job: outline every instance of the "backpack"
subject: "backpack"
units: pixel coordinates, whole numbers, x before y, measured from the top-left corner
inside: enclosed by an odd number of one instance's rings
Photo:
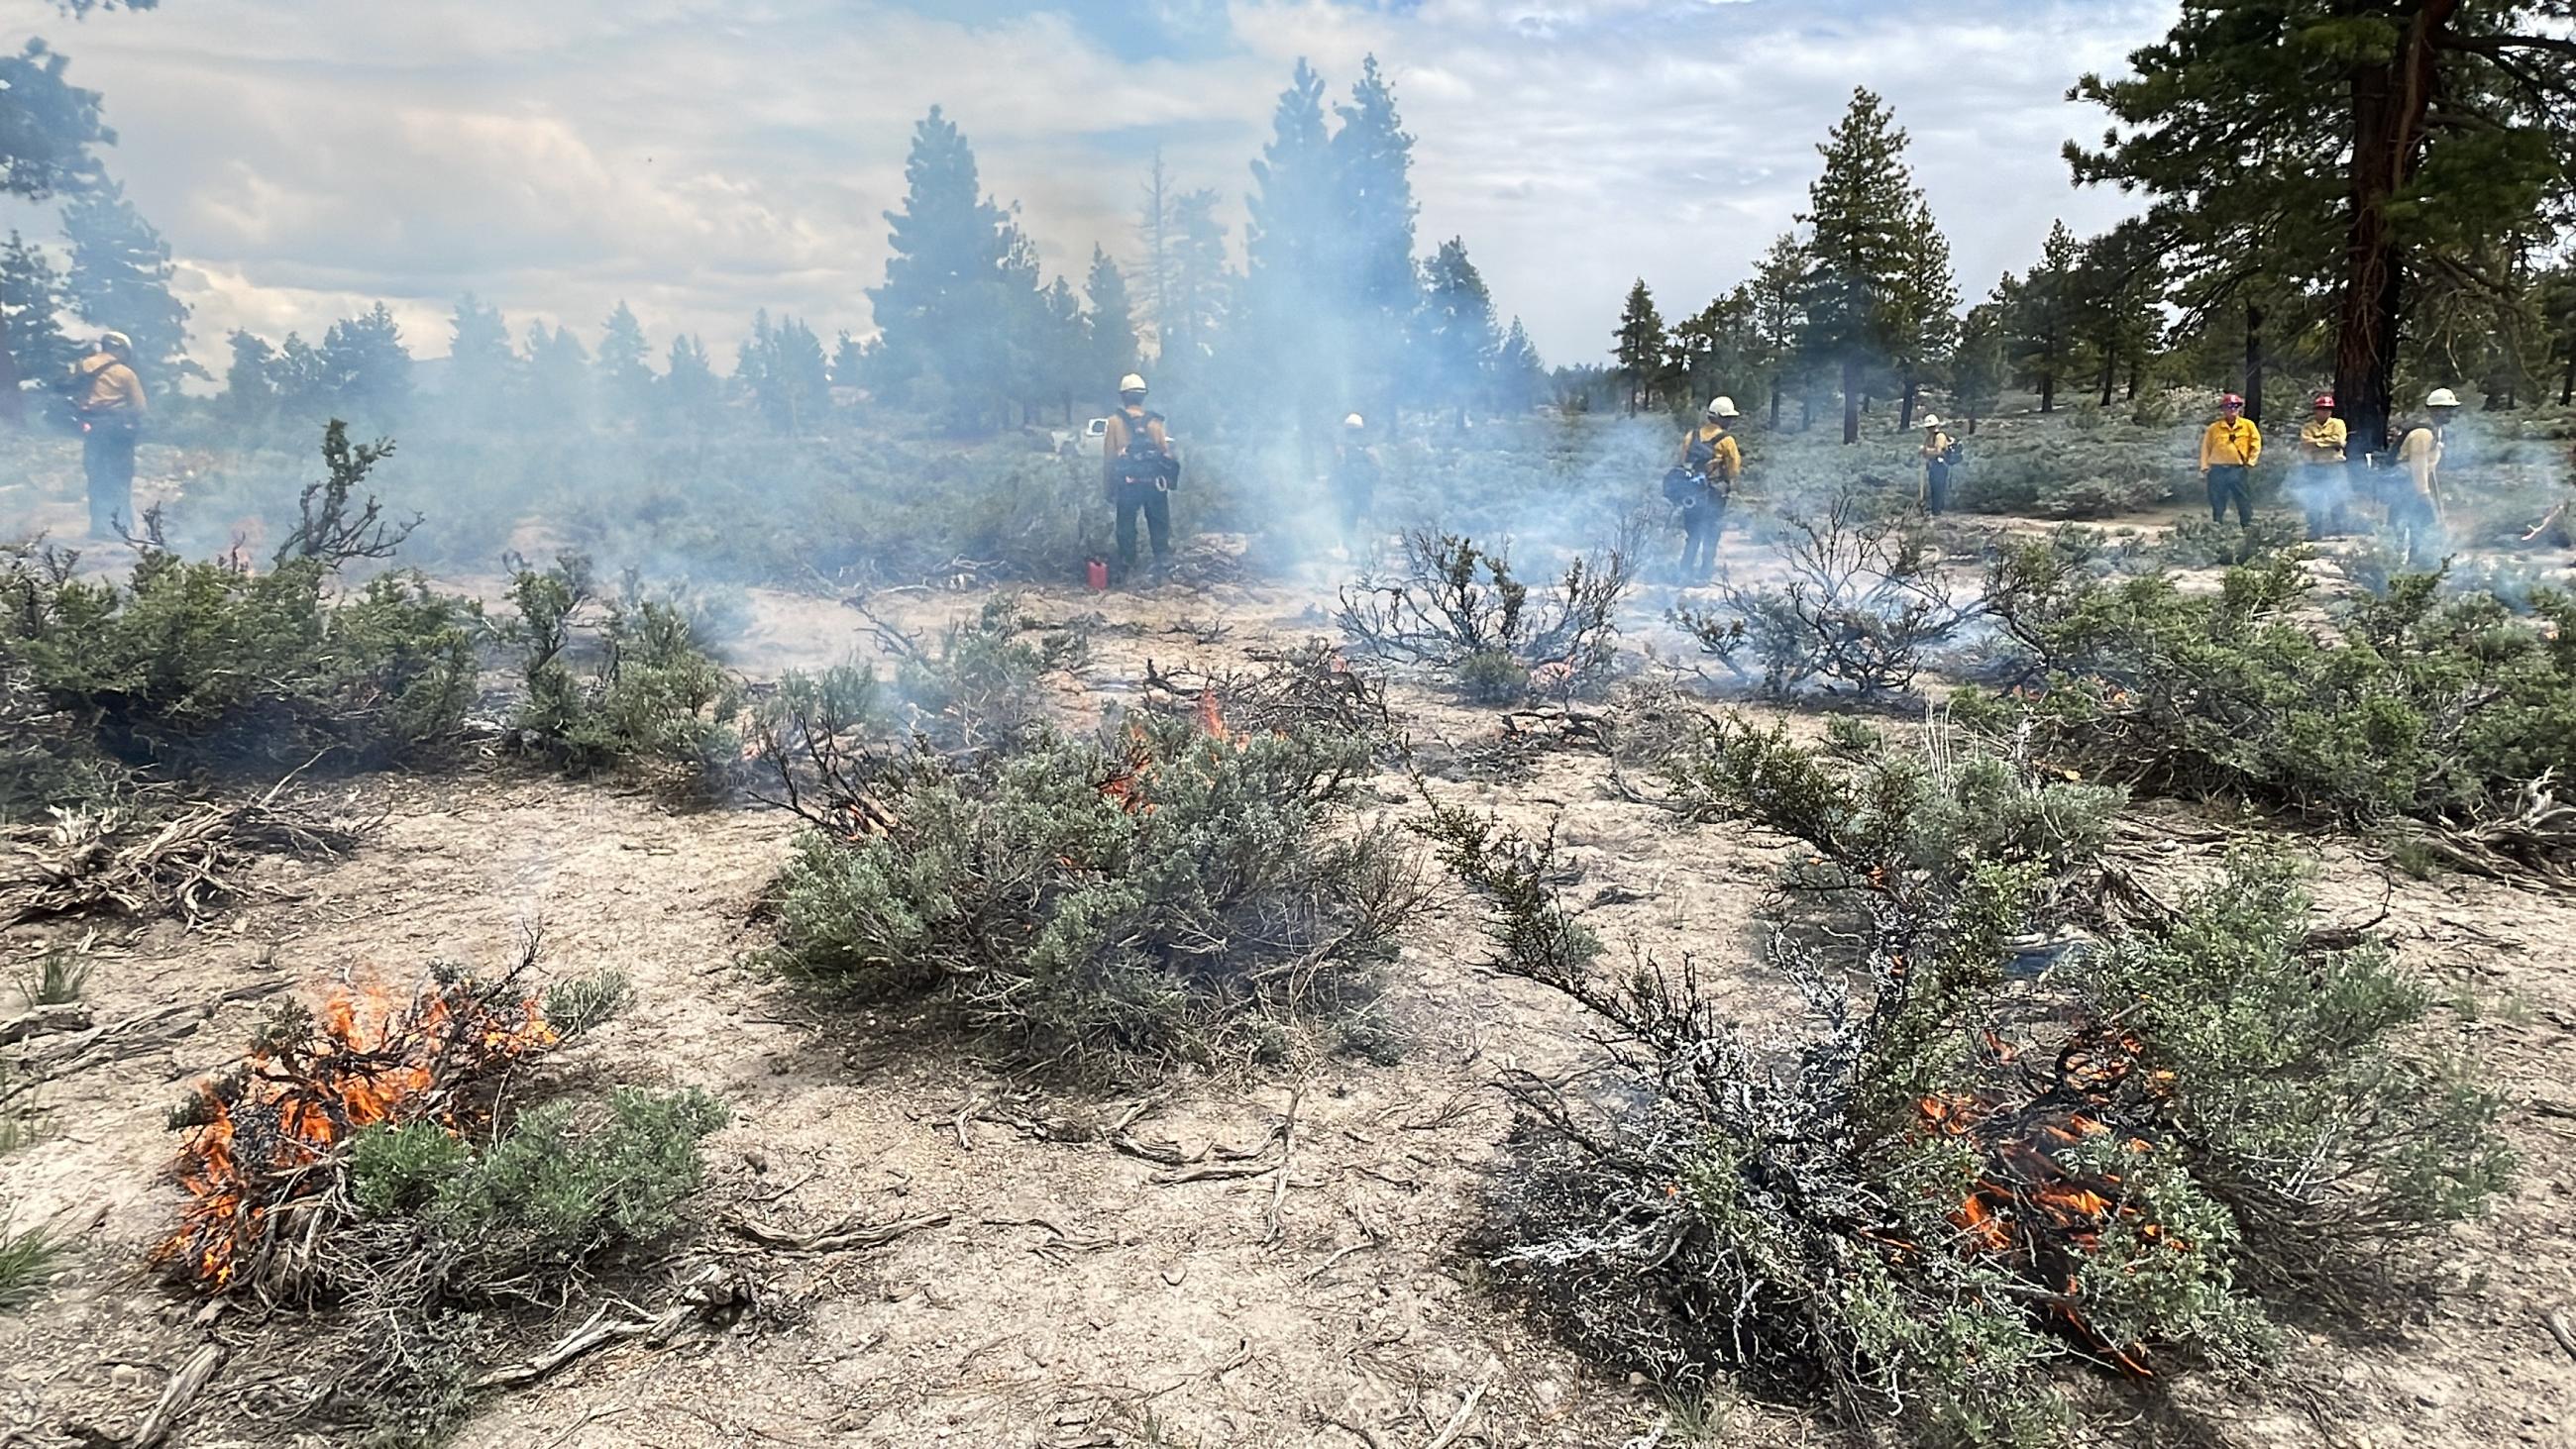
[[[1153,439],[1150,426],[1163,420],[1161,415],[1147,411],[1141,418],[1121,419],[1128,432],[1127,444],[1118,456],[1116,466],[1118,475],[1123,484],[1136,485],[1161,483],[1168,477],[1176,480],[1178,470],[1174,462]]]
[[[1964,461],[1964,449],[1961,441],[1953,436],[1939,455],[1939,461],[1946,466],[1953,467],[1961,465]]]
[[[1686,450],[1682,467],[1694,473],[1705,474],[1717,458],[1715,440],[1704,437],[1694,428]]]
[[[1695,501],[1708,484],[1704,474],[1687,467],[1677,465],[1664,475],[1662,487],[1663,498],[1669,503],[1682,504]]]

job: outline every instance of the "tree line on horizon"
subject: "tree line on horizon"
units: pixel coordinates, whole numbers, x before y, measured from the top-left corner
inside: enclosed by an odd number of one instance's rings
[[[1505,325],[1462,237],[1418,248],[1411,151],[1392,82],[1372,56],[1339,102],[1302,60],[1280,97],[1253,175],[1240,247],[1231,246],[1214,188],[1180,186],[1155,159],[1124,262],[1096,243],[1082,278],[1047,277],[1017,211],[984,192],[970,140],[937,106],[915,127],[883,283],[867,290],[878,333],[825,342],[804,319],[761,313],[724,374],[697,336],[677,336],[655,362],[640,320],[621,302],[588,347],[562,324],[514,335],[502,314],[468,294],[456,304],[438,407],[415,400],[409,347],[385,306],[334,324],[318,342],[234,332],[216,416],[249,426],[340,416],[391,427],[424,412],[466,428],[626,424],[686,431],[746,417],[788,434],[811,431],[852,395],[946,433],[976,434],[1104,407],[1120,373],[1150,366],[1159,401],[1246,426],[1282,427],[1311,440],[1350,410],[1379,421],[1524,412],[1538,404],[1684,412],[1720,391],[1747,396],[1770,427],[1838,401],[1847,442],[1868,399],[1893,398],[1906,426],[1927,386],[1973,418],[2019,385],[2052,412],[2067,393],[2100,399],[2177,382],[2238,388],[2260,418],[2268,380],[2331,380],[2356,422],[2387,419],[2399,371],[2477,389],[2492,408],[2576,393],[2576,271],[2561,240],[2576,217],[2576,45],[2548,31],[2546,0],[2461,14],[2457,4],[2288,4],[2194,6],[2119,79],[2085,76],[2068,94],[2112,116],[2099,148],[2067,144],[2072,180],[2141,194],[2145,212],[2087,240],[2056,223],[2032,264],[1963,309],[1946,239],[1906,162],[1907,136],[1883,100],[1862,88],[1824,142],[1807,205],[1742,282],[1671,321],[1641,278],[1627,293],[1606,364],[1547,370],[1517,318]],[[0,252],[0,367],[34,379],[56,374],[78,350],[62,319],[128,332],[146,369],[166,380],[194,371],[168,246],[103,170],[99,96],[67,82],[64,58],[39,39],[0,63],[0,194],[63,201],[64,257],[13,232]]]

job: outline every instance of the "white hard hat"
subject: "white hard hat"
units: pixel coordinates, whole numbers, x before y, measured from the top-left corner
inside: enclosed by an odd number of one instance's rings
[[[1365,427],[1365,421],[1361,414],[1354,412],[1344,417],[1342,425],[1347,429],[1357,430]]]
[[[1118,389],[1121,393],[1139,392],[1147,392],[1147,384],[1141,375],[1130,373],[1121,378]]]
[[[1734,418],[1741,415],[1731,397],[1720,396],[1713,399],[1709,404],[1706,411],[1708,416],[1723,418]]]
[[[132,342],[126,334],[120,331],[109,330],[102,333],[100,340],[102,347],[120,350],[131,350]]]
[[[1922,420],[1922,426],[1927,429],[1936,429],[1943,426],[1943,421],[1936,415],[1926,414]]]
[[[2459,399],[2453,391],[2447,388],[2434,389],[2427,399],[2427,406],[2433,408],[2456,408],[2461,405]]]

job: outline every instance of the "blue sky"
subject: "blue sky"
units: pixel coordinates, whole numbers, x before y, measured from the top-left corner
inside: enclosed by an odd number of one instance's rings
[[[1373,51],[1392,74],[1415,147],[1422,250],[1461,234],[1506,313],[1522,314],[1552,362],[1596,359],[1630,280],[1643,275],[1670,312],[1686,312],[1735,282],[1802,204],[1818,142],[1860,84],[1890,97],[1970,297],[2031,257],[2054,216],[2093,230],[2130,209],[2116,193],[2071,191],[2057,146],[2103,122],[2061,96],[2084,69],[2109,67],[2171,23],[2172,0],[1902,5],[1886,0],[1082,0],[1039,6],[935,0],[166,0],[160,11],[65,22],[48,0],[0,0],[0,42],[39,32],[72,57],[75,79],[102,92],[121,141],[110,162],[174,246],[204,360],[218,364],[227,328],[317,334],[334,318],[386,300],[423,356],[445,351],[447,309],[469,287],[525,322],[564,320],[588,337],[619,299],[633,304],[659,343],[685,327],[727,352],[758,306],[864,334],[911,123],[939,102],[975,142],[988,189],[1021,207],[1052,268],[1079,269],[1096,241],[1126,255],[1144,161],[1159,144],[1177,181],[1220,188],[1233,223],[1274,101],[1297,57],[1310,57],[1338,93]],[[0,218],[48,234],[52,223],[21,208]]]

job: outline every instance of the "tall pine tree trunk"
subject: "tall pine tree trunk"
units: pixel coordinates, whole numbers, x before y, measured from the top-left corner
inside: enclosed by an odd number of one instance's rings
[[[2262,333],[2265,315],[2260,303],[2248,300],[2245,309],[2244,360],[2245,375],[2244,388],[2245,405],[2244,415],[2248,421],[2260,424],[2263,420],[2263,386],[2266,363]]]
[[[1768,414],[1769,430],[1775,433],[1779,432],[1783,400],[1783,382],[1776,374],[1771,378]],[[2569,375],[2571,388],[2576,388],[2576,350],[2572,350]]]
[[[0,422],[19,427],[25,426],[24,408],[20,387],[20,376],[10,349],[5,317],[0,317]]]
[[[1843,442],[1847,445],[1857,443],[1859,436],[1860,398],[1859,390],[1861,366],[1858,357],[1847,355],[1842,362]]]
[[[2106,353],[2102,363],[2099,379],[2099,405],[2106,409],[2113,404],[2117,379],[2117,353]]]
[[[2404,264],[2390,215],[2392,201],[2407,184],[2420,149],[2435,82],[2435,33],[2446,28],[2460,7],[2460,0],[2425,0],[2389,62],[2356,66],[2350,87],[2354,149],[2351,170],[2351,207],[2337,337],[2336,382],[2338,403],[2356,447],[2371,453],[2385,449],[2391,415]]]
[[[2576,345],[2570,345],[2567,367],[2563,377],[2560,406],[2564,407],[2576,404]]]
[[[1919,380],[1910,371],[1904,376],[1900,414],[1900,432],[1910,432],[1913,426],[1920,385]]]
[[[2144,362],[2144,348],[2132,349],[2129,356],[2126,389],[2126,399],[2132,402],[2136,400],[2141,387]]]

